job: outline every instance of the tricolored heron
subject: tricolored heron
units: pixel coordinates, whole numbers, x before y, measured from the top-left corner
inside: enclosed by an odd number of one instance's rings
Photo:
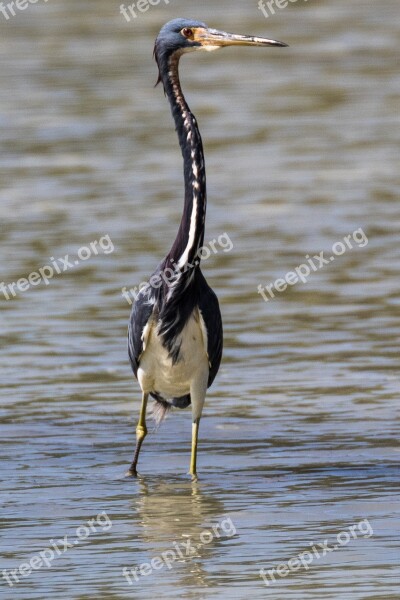
[[[198,50],[210,51],[225,46],[287,46],[281,42],[259,37],[232,34],[208,28],[205,23],[193,20],[175,19],[163,26],[155,42],[154,54],[159,70],[158,84],[161,80],[170,104],[183,157],[185,192],[183,214],[176,238],[169,252],[150,278],[148,284],[142,288],[133,306],[128,331],[129,355],[134,374],[138,379],[142,392],[142,403],[136,433],[137,441],[133,461],[127,474],[137,475],[137,464],[141,445],[147,433],[146,422],[146,409],[149,395],[154,398],[156,419],[160,421],[171,406],[182,408],[192,405],[192,440],[190,474],[196,479],[196,464],[198,431],[207,389],[213,383],[221,361],[223,340],[222,323],[218,300],[201,272],[199,250],[203,245],[206,210],[206,175],[202,142],[196,119],[188,107],[181,88],[178,69],[179,59],[183,54]]]

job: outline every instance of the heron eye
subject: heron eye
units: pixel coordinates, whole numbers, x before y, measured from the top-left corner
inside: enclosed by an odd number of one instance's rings
[[[192,29],[190,28],[183,28],[181,32],[183,36],[189,39],[191,39],[194,37],[194,33]]]

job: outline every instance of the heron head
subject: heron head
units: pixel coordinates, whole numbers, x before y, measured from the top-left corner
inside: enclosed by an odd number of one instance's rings
[[[168,22],[162,28],[156,38],[154,52],[158,65],[165,64],[164,60],[175,54],[178,58],[181,54],[193,51],[200,50],[212,51],[225,46],[275,46],[284,47],[288,44],[278,41],[260,37],[228,33],[227,32],[209,28],[204,22],[194,20],[179,18]]]
[[[235,45],[258,46],[277,46],[284,47],[288,45],[282,42],[260,37],[228,33],[227,32],[209,28],[204,22],[194,20],[179,18],[170,21],[163,26],[156,39],[155,46],[155,52],[172,52],[176,51],[187,52],[197,50],[213,50],[222,47]]]

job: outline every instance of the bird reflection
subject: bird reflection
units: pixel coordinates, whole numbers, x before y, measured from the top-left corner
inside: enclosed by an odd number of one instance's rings
[[[227,533],[218,525],[227,520],[224,503],[212,492],[207,490],[205,485],[195,481],[189,482],[177,480],[143,477],[137,479],[139,493],[132,503],[133,509],[137,513],[139,528],[138,538],[146,549],[142,562],[150,562],[153,557],[160,557],[169,550],[171,568],[174,572],[175,586],[177,576],[182,578],[181,584],[209,587],[208,574],[205,566],[212,558],[221,541],[227,537]],[[164,577],[169,570],[165,564],[162,571]],[[134,560],[139,567],[137,555]],[[152,574],[157,577],[157,570]]]

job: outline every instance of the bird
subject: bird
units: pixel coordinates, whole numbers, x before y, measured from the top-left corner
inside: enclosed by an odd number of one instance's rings
[[[197,453],[199,426],[207,390],[213,382],[220,367],[223,345],[223,332],[221,314],[217,296],[208,284],[201,270],[201,250],[204,239],[207,196],[205,162],[202,141],[196,118],[191,111],[183,94],[179,74],[179,61],[184,54],[196,51],[213,51],[226,46],[288,46],[282,42],[261,37],[235,34],[210,28],[203,22],[191,19],[178,18],[170,21],[163,26],[155,40],[154,55],[158,68],[157,84],[161,82],[170,105],[183,159],[184,183],[184,198],[183,213],[176,237],[168,253],[139,292],[133,305],[128,327],[128,353],[132,369],[142,391],[142,402],[136,430],[136,445],[133,460],[126,475],[137,476],[137,467],[140,450],[147,433],[146,414],[149,395],[154,401],[153,415],[158,425],[172,406],[183,409],[191,405],[192,421],[191,457],[189,474],[197,481]]]

